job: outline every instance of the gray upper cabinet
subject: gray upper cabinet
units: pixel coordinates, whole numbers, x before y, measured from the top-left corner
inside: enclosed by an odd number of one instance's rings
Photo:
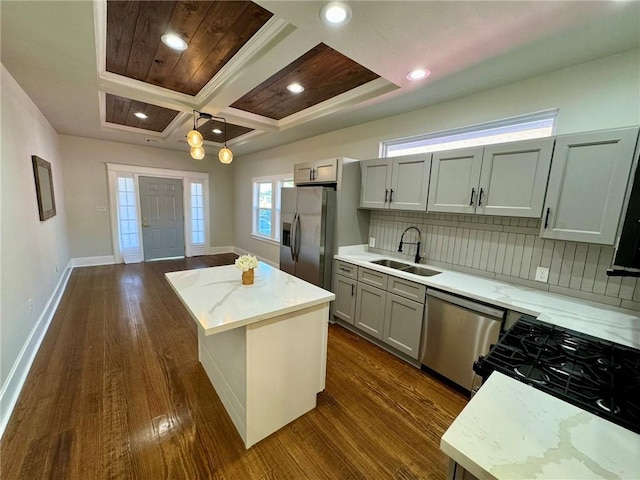
[[[457,213],[540,218],[542,210],[554,143],[552,138],[513,142],[481,147],[434,153],[429,198],[428,211],[436,212]]]
[[[433,212],[456,213],[474,213],[482,162],[483,147],[470,148],[438,152],[433,154],[431,175],[428,199],[428,211]]]
[[[545,202],[540,236],[544,238],[612,245],[613,246],[624,200],[638,135],[638,127],[563,136],[557,138],[554,151],[548,188]]]
[[[387,208],[388,197],[391,181],[392,159],[380,159],[378,160],[361,161],[361,174],[362,178],[360,207],[365,208],[380,209]]]
[[[484,147],[476,210],[476,214],[537,218],[541,217],[554,143],[554,138],[546,138],[498,144]]]
[[[328,183],[337,182],[339,163],[337,158],[331,158],[333,159],[319,160],[312,162],[299,163],[294,165],[294,182],[296,185],[301,184]]]
[[[426,207],[431,163],[431,154],[421,154],[382,159],[371,160],[361,162],[362,183],[360,207],[365,208],[386,208],[400,210],[410,210],[425,211]]]

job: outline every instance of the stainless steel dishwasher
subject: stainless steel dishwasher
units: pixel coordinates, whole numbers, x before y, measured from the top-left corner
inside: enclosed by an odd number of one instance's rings
[[[474,376],[473,363],[479,356],[487,353],[491,345],[497,342],[506,310],[474,302],[470,300],[427,288],[427,305],[421,345],[421,363],[466,389],[471,390]]]

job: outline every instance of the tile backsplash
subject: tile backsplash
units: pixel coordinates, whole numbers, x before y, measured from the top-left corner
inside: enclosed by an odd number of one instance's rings
[[[374,211],[370,212],[369,237],[375,238],[375,248],[370,249],[383,254],[404,255],[407,260],[414,261],[416,245],[404,245],[403,254],[397,253],[401,234],[407,227],[416,226],[422,233],[421,262],[548,291],[640,311],[640,279],[628,277],[608,277],[605,273],[612,263],[614,247],[545,239],[539,238],[540,220],[534,219],[473,215],[437,214],[418,212]],[[537,266],[549,268],[548,283],[535,282],[535,275]],[[414,229],[405,234],[404,242],[415,242],[418,236]]]

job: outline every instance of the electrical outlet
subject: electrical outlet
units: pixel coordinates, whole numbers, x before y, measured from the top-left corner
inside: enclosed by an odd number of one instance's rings
[[[28,311],[30,314],[33,313],[33,303],[32,299],[28,299],[27,303],[28,305]]]
[[[107,211],[107,207],[102,205],[96,205],[95,207],[95,211],[98,212],[105,212]]]
[[[550,268],[540,267],[541,266],[537,267],[536,272],[535,280],[539,282],[548,283],[549,269]]]
[[[370,237],[369,240],[369,242],[368,246],[372,248],[376,247],[375,246],[375,237]]]

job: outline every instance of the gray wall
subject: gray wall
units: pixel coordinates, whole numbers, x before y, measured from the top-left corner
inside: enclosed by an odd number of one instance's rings
[[[106,163],[114,163],[199,172],[209,172],[210,212],[210,247],[233,246],[233,229],[232,225],[233,205],[233,165],[222,165],[215,155],[207,155],[203,161],[195,161],[190,157],[186,143],[184,152],[98,140],[60,134],[60,146],[63,162],[64,188],[67,201],[65,207],[67,212],[70,256],[74,258],[113,255],[109,212],[97,212],[95,206],[108,206],[108,189]]]
[[[379,157],[379,141],[461,127],[553,108],[559,108],[557,134],[565,134],[640,124],[640,49],[573,66],[401,115],[340,130],[287,145],[240,157],[234,161],[235,204],[234,244],[274,262],[278,262],[278,247],[250,237],[251,221],[251,179],[262,175],[292,173],[294,163],[337,156],[366,159]]]
[[[38,320],[68,263],[65,205],[65,196],[57,134],[39,110],[1,64],[1,122],[2,126],[1,147],[1,209],[0,284],[1,289],[0,324],[0,392],[5,387],[11,370],[20,358],[21,349],[26,345],[31,334],[38,326]],[[39,218],[31,155],[37,155],[51,163],[57,215],[43,222]],[[0,419],[5,419],[7,404],[0,402]],[[26,350],[23,357],[28,358],[34,352]],[[19,377],[27,372],[19,370],[14,375]],[[17,392],[5,392],[9,397]]]
[[[605,272],[611,265],[614,247],[544,239],[539,238],[540,220],[494,216],[371,211],[369,236],[375,238],[377,252],[398,256],[397,250],[402,232],[409,226],[418,226],[422,235],[422,256],[425,263],[484,276],[511,283],[519,284],[616,306],[640,310],[640,281],[634,278],[607,277]],[[550,268],[548,283],[534,282],[537,266]],[[404,258],[413,261],[415,246],[409,245],[403,248]],[[409,231],[404,239],[413,243],[415,231]]]

